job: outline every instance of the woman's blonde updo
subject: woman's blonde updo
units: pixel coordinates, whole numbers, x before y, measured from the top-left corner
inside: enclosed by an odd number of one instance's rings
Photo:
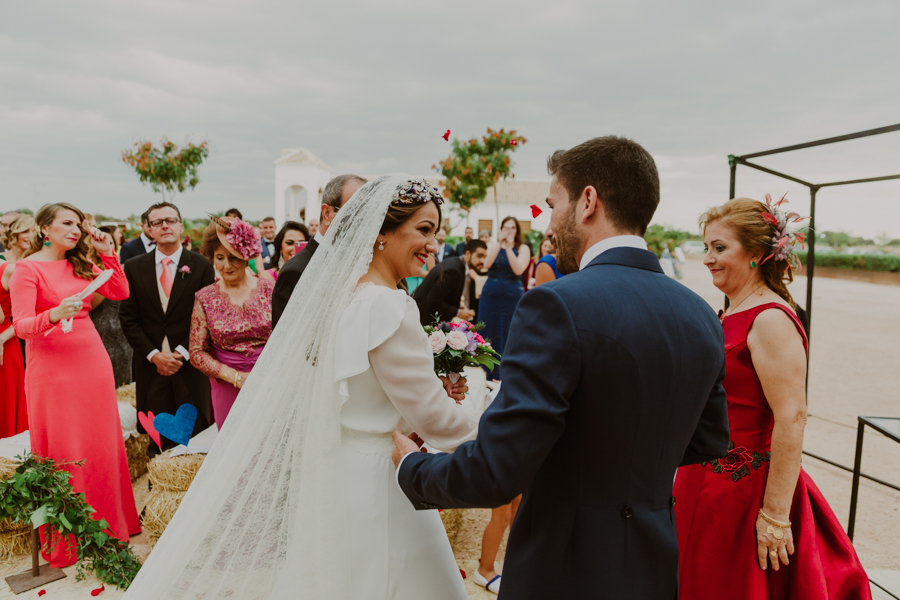
[[[35,225],[35,221],[32,216],[23,213],[18,216],[12,222],[2,241],[5,247],[9,249],[18,243],[18,235],[27,231]]]
[[[93,264],[89,258],[92,247],[82,223],[85,217],[84,213],[74,206],[67,203],[46,204],[40,209],[35,217],[35,229],[30,238],[31,247],[24,255],[28,256],[41,250],[44,242],[42,229],[51,225],[60,210],[70,210],[78,216],[78,226],[81,231],[81,235],[75,247],[69,250],[65,254],[66,259],[73,265],[75,275],[90,282],[97,276],[93,269]]]
[[[773,226],[762,217],[763,213],[769,213],[766,205],[762,202],[747,198],[735,198],[718,207],[713,208],[701,215],[699,222],[701,230],[705,235],[705,228],[712,223],[722,221],[734,232],[744,250],[752,254],[760,254],[761,258],[758,267],[761,280],[772,290],[793,307],[794,302],[786,284],[793,282],[793,270],[789,261],[773,257],[763,262],[773,251],[772,243],[774,234]]]

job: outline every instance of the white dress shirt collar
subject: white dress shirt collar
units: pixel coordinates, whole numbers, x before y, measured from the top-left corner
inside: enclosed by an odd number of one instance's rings
[[[320,230],[318,231],[317,231],[313,239],[319,244],[321,245],[324,241],[325,237]]]
[[[140,235],[141,240],[145,249],[145,252],[149,252],[153,248],[155,247],[156,243],[153,239],[149,237],[142,231]]]
[[[602,253],[613,248],[622,247],[647,250],[647,244],[643,237],[632,235],[622,235],[607,238],[595,244],[586,250],[580,262],[579,270],[583,269]]]
[[[172,255],[168,256],[172,261],[172,263],[175,267],[179,264],[184,247],[179,244],[178,248]],[[167,256],[163,253],[157,247],[155,251],[155,262],[158,267],[164,258],[166,258]]]

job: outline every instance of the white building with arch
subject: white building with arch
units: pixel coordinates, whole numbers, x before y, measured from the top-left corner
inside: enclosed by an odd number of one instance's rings
[[[319,219],[321,200],[324,187],[331,178],[331,169],[327,164],[305,148],[286,148],[281,150],[281,156],[274,162],[275,172],[275,216],[276,224],[280,228],[285,221],[292,220],[307,223],[309,219]]]

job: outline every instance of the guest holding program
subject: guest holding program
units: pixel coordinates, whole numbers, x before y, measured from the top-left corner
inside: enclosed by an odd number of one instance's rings
[[[728,454],[723,458],[679,468],[674,486],[675,508],[681,568],[679,597],[685,600],[724,598],[732,600],[785,600],[870,599],[868,578],[845,532],[821,493],[800,464],[806,413],[807,340],[786,284],[793,280],[792,270],[799,265],[793,246],[804,238],[787,227],[802,220],[796,213],[788,213],[767,196],[767,203],[739,197],[709,211],[700,218],[707,253],[704,263],[709,269],[715,286],[729,298],[731,308],[719,315],[723,325],[726,356],[724,385],[731,433]]]
[[[212,263],[220,276],[219,280],[199,290],[195,297],[191,326],[190,345],[191,363],[201,372],[210,378],[212,410],[217,427],[221,429],[237,396],[272,332],[271,314],[273,282],[265,278],[257,278],[248,274],[247,263],[259,253],[260,241],[252,226],[242,220],[226,218],[209,225],[205,230],[201,251]]]
[[[82,467],[69,466],[72,486],[96,511],[94,518],[108,521],[111,534],[124,541],[140,531],[120,423],[112,365],[105,349],[88,315],[92,294],[83,299],[77,297],[101,271],[87,259],[91,248],[96,251],[105,268],[113,272],[112,278],[96,291],[108,299],[121,300],[129,296],[129,287],[113,248],[97,229],[84,224],[84,214],[72,205],[57,203],[42,207],[35,218],[36,228],[30,239],[31,246],[25,258],[17,263],[10,285],[15,333],[27,341],[28,367],[24,386],[28,399],[31,448],[35,454],[59,461],[86,461]],[[58,541],[48,559],[51,567],[60,568],[73,564],[77,559],[73,539]]]

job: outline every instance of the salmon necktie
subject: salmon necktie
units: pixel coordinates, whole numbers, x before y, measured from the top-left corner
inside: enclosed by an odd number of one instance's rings
[[[173,278],[169,266],[173,261],[167,257],[162,259],[162,272],[160,276],[160,284],[167,298],[170,297],[173,282]]]

